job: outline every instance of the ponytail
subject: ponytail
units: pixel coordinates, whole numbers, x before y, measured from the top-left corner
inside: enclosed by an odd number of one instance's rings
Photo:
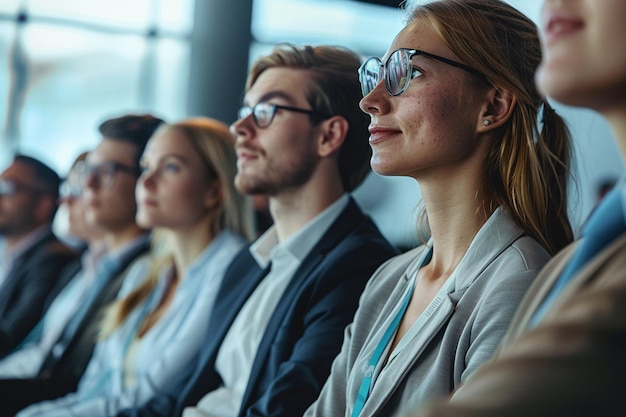
[[[567,193],[571,155],[570,136],[564,121],[545,100],[542,106],[542,127],[540,133],[537,127],[531,130],[526,126],[536,126],[537,116],[530,113],[531,106],[518,106],[518,110],[512,118],[511,125],[501,142],[491,154],[489,167],[499,167],[499,172],[490,173],[491,183],[496,185],[496,203],[505,205],[510,209],[522,228],[545,247],[548,252],[553,255],[573,240],[573,234],[567,213]],[[527,131],[525,135],[512,135],[511,132]]]

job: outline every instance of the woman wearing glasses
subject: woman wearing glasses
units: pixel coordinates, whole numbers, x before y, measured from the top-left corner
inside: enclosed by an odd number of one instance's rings
[[[141,159],[142,173],[137,183],[137,224],[154,230],[153,243],[159,255],[147,277],[130,273],[131,280],[124,281],[118,300],[109,307],[102,324],[100,339],[76,392],[54,401],[36,404],[22,411],[18,416],[115,416],[120,409],[141,405],[179,380],[188,377],[207,327],[213,303],[225,269],[233,258],[254,233],[251,203],[234,189],[236,162],[233,138],[225,124],[211,119],[196,118],[159,128],[149,141]]]
[[[535,24],[509,5],[499,0],[443,0],[417,6],[411,12],[408,25],[397,35],[384,59],[369,58],[359,70],[364,97],[359,105],[371,117],[369,142],[373,150],[371,165],[378,174],[413,177],[418,183],[423,197],[423,230],[430,231],[426,243],[387,262],[374,274],[360,300],[360,307],[345,335],[344,344],[318,401],[307,412],[307,416],[349,416],[400,415],[412,405],[447,395],[487,359],[491,357],[505,333],[520,300],[542,266],[573,238],[566,212],[566,189],[570,156],[569,137],[563,122],[534,88],[533,76],[541,57]]]

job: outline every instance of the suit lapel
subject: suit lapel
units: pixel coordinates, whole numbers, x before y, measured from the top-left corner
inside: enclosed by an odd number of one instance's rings
[[[0,314],[1,316],[10,305],[15,295],[14,293],[17,288],[20,288],[22,277],[29,266],[27,260],[29,260],[37,251],[44,250],[44,246],[48,244],[54,237],[51,231],[42,238],[15,259],[0,289]]]
[[[271,345],[276,338],[277,331],[285,321],[292,319],[291,314],[292,307],[299,299],[298,295],[302,290],[302,286],[318,275],[314,275],[315,268],[321,263],[327,253],[343,240],[346,235],[351,232],[362,222],[367,218],[358,207],[351,197],[349,203],[340,215],[333,223],[304,260],[293,276],[275,309],[265,331],[257,352],[245,394],[242,403],[242,407],[246,407],[252,392],[256,387],[258,379],[264,371]]]
[[[224,277],[223,283],[218,293],[208,328],[209,331],[207,335],[205,347],[206,353],[211,355],[215,354],[221,345],[226,334],[241,309],[252,293],[269,271],[269,267],[262,270],[251,255],[248,246],[236,259],[229,270]]]
[[[454,279],[454,285],[447,291],[447,295],[442,298],[438,308],[420,330],[412,329],[404,335],[400,345],[405,346],[385,367],[376,381],[376,388],[366,402],[362,411],[363,415],[376,415],[398,388],[409,372],[417,366],[424,352],[429,346],[435,336],[446,327],[453,315],[457,304],[465,292],[493,261],[519,238],[523,233],[519,227],[514,223],[508,214],[499,209],[479,231],[471,243],[469,248],[449,279]],[[407,269],[407,282],[415,277],[421,263],[415,263],[415,268]],[[395,303],[381,313],[390,318],[396,309],[397,303]],[[384,328],[389,323],[390,319],[381,324]],[[376,337],[376,343],[381,339]],[[405,341],[407,337],[411,338]]]
[[[257,286],[269,271],[269,266],[263,270],[258,265],[252,256],[248,245],[237,256],[230,265],[225,274],[219,291],[216,298],[196,370],[178,398],[175,415],[181,415],[184,407],[196,405],[206,393],[215,389],[219,386],[220,381],[215,369],[215,363],[219,349],[231,325],[244,304]]]
[[[420,331],[410,336],[410,340],[406,341],[403,349],[390,359],[376,381],[376,389],[372,391],[362,410],[362,415],[376,415],[401,384],[397,381],[403,381],[407,375],[416,365],[434,337],[446,326],[453,314],[457,303],[465,290],[453,292],[444,297],[436,311]]]

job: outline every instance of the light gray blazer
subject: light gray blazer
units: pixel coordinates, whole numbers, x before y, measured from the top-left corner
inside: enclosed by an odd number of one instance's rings
[[[398,346],[405,344],[404,338],[411,338],[405,346],[381,371],[360,416],[391,416],[405,413],[419,403],[449,394],[481,364],[492,356],[504,335],[519,303],[538,272],[551,257],[540,244],[525,234],[506,211],[499,207],[478,232],[453,274],[456,278],[455,284],[421,332],[414,334],[408,331]],[[403,298],[411,281],[415,277],[428,248],[421,246],[384,263],[371,278],[360,299],[360,304],[352,324],[347,327],[341,352],[333,363],[332,371],[318,399],[305,413],[305,417],[350,416],[364,373],[372,354]]]

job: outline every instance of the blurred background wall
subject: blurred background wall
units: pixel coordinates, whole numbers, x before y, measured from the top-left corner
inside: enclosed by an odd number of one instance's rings
[[[405,12],[398,8],[399,0],[114,0],[0,0],[0,165],[4,166],[16,150],[39,157],[64,175],[75,157],[98,143],[97,126],[104,119],[127,113],[150,112],[171,122],[188,116],[205,115],[231,123],[243,97],[243,88],[249,63],[278,42],[343,45],[366,55],[383,55],[395,35],[402,27]],[[576,163],[570,205],[573,223],[577,228],[595,204],[597,188],[602,181],[619,177],[624,169],[607,123],[590,111],[555,105],[558,112],[565,117],[575,136]],[[398,246],[409,247],[415,244],[415,221],[419,190],[415,181],[404,178],[387,178],[372,174],[354,194],[390,240]],[[541,0],[509,0],[538,23]]]

